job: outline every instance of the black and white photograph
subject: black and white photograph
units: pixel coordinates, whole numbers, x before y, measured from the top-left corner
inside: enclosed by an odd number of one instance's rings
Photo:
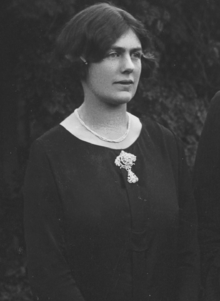
[[[1,69],[0,144],[0,301],[220,301],[220,2],[216,0],[107,0],[2,0],[0,7]]]

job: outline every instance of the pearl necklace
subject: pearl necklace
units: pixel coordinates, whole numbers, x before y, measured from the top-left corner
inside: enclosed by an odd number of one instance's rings
[[[118,143],[123,141],[128,135],[130,130],[130,126],[131,124],[129,114],[128,117],[128,125],[126,131],[123,135],[124,136],[122,136],[117,139],[109,139],[100,135],[88,127],[84,122],[79,115],[78,110],[79,109],[75,109],[75,112],[76,116],[81,124],[89,131],[94,135],[100,139],[101,140],[112,143]]]

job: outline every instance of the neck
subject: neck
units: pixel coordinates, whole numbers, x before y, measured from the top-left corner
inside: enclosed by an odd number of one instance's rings
[[[85,124],[98,133],[111,139],[115,139],[124,134],[125,130],[126,131],[128,119],[127,116],[127,108],[126,104],[115,106],[108,105],[104,104],[100,104],[98,105],[91,101],[85,101],[81,106],[78,111],[81,118],[85,123]]]

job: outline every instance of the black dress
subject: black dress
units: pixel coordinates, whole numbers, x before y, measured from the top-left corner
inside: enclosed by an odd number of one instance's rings
[[[35,141],[32,147],[24,186],[25,206],[25,226],[28,261],[28,274],[33,290],[40,301],[132,301],[176,301],[197,300],[198,286],[198,260],[196,211],[182,148],[172,133],[160,125],[144,120],[140,137],[124,152],[136,156],[136,161],[131,170],[138,178],[138,182],[128,183],[128,171],[114,163],[121,151],[91,144],[75,137],[60,125],[54,128]]]
[[[210,106],[207,117],[199,143],[195,164],[194,171],[193,182],[195,197],[197,203],[199,226],[199,239],[201,251],[201,266],[202,282],[204,289],[204,296],[206,301],[220,301],[220,92],[218,92],[213,99]]]

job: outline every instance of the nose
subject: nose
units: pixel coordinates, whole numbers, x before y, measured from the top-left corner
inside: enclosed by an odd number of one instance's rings
[[[125,73],[129,73],[133,72],[135,65],[134,67],[134,63],[131,58],[130,54],[125,54],[123,57],[121,68],[122,72]]]

